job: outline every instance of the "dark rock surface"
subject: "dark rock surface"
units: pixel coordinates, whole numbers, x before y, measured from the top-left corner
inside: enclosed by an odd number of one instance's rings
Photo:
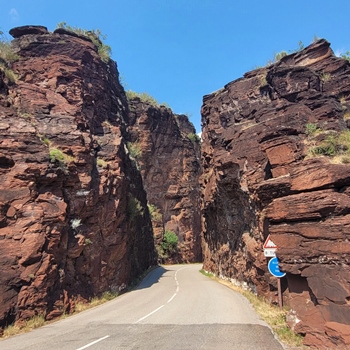
[[[105,291],[120,291],[148,268],[156,263],[156,259],[151,222],[148,214],[146,194],[143,188],[141,175],[128,155],[126,149],[128,108],[124,90],[119,82],[117,69],[114,62],[103,63],[92,43],[73,36],[45,33],[41,30],[33,32],[32,27],[25,27],[11,31],[16,38],[12,44],[20,58],[12,67],[18,78],[16,84],[8,86],[0,69],[0,328],[15,320],[22,320],[40,313],[49,319],[74,310],[76,300],[86,300]]]
[[[320,348],[344,348],[350,345],[350,256],[349,233],[350,218],[349,175],[348,155],[333,157],[325,156],[313,157],[311,150],[315,147],[337,139],[341,132],[347,131],[350,106],[350,65],[348,61],[335,57],[328,42],[320,40],[301,51],[284,57],[277,63],[248,73],[213,94],[204,97],[202,112],[203,135],[202,156],[203,174],[201,178],[204,240],[204,268],[248,286],[259,294],[264,295],[272,301],[277,302],[276,279],[267,272],[267,260],[263,254],[262,245],[269,234],[278,247],[277,252],[281,269],[288,274],[282,281],[284,300],[291,308],[289,321],[294,330],[305,335],[305,344]],[[318,126],[313,134],[307,130],[308,126]],[[347,147],[337,145],[336,150]]]
[[[10,35],[15,38],[18,38],[24,35],[37,34],[47,34],[49,33],[46,27],[42,26],[34,25],[28,25],[24,26],[18,27],[13,28],[9,31]]]

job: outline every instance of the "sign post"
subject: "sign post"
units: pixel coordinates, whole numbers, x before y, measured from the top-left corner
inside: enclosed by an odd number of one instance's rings
[[[273,276],[277,277],[278,281],[278,294],[279,306],[281,310],[283,306],[282,292],[281,289],[281,281],[280,279],[286,275],[286,273],[281,271],[280,271],[277,257],[275,257],[269,260],[268,267],[269,271]]]
[[[280,271],[278,263],[278,260],[275,253],[277,248],[277,245],[273,243],[269,235],[266,240],[263,246],[264,251],[264,255],[265,257],[269,257],[273,258],[269,260],[268,265],[269,272],[274,276],[277,277],[278,295],[279,306],[281,310],[283,306],[282,292],[281,289],[281,278],[285,276],[287,274],[285,273]]]

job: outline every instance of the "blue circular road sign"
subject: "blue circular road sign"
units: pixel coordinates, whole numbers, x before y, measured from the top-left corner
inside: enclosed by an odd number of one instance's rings
[[[277,257],[271,258],[268,264],[268,268],[270,273],[274,276],[280,278],[285,276],[286,274],[285,272],[281,272],[279,268],[278,261]]]

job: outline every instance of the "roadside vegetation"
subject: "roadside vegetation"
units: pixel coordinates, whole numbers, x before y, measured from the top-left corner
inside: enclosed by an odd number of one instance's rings
[[[9,326],[5,328],[3,334],[1,338],[7,338],[21,333],[25,333],[37,328],[43,326],[46,322],[43,316],[41,315],[37,315],[19,324],[14,324]]]
[[[68,31],[87,37],[93,42],[97,49],[100,57],[103,62],[108,63],[110,59],[111,53],[112,51],[110,46],[103,43],[103,40],[106,40],[106,35],[102,34],[100,30],[96,29],[88,30],[76,27],[73,27],[69,25],[65,22],[61,22],[57,24],[57,28],[62,28]]]
[[[303,337],[294,333],[287,325],[286,321],[286,317],[288,312],[288,308],[283,308],[282,310],[277,306],[271,304],[263,298],[258,296],[253,293],[242,288],[234,285],[228,281],[220,279],[213,274],[204,270],[199,270],[202,274],[211,278],[227,286],[233,290],[241,294],[248,299],[248,300],[260,316],[272,329],[280,341],[296,349],[302,349],[302,345]]]
[[[171,255],[178,251],[178,238],[177,236],[174,232],[170,230],[166,230],[162,241],[156,247],[158,253],[158,257],[159,257],[161,261],[171,257]]]

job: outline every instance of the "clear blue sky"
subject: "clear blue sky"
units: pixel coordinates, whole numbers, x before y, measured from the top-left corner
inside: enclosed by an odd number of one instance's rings
[[[61,0],[0,0],[0,29],[5,32],[15,26],[30,24],[39,24],[54,30],[58,22],[66,21],[69,25],[89,29],[100,29],[107,37],[106,43],[112,47],[112,57],[117,63],[127,89],[151,94],[160,102],[166,102],[177,113],[188,113],[198,132],[200,131],[200,111],[203,96],[221,88],[227,83],[242,76],[246,72],[259,65],[264,65],[277,52],[296,49],[300,40],[306,45],[311,43],[315,35],[330,41],[335,52],[350,50],[350,0],[196,0],[103,0],[93,1]]]

